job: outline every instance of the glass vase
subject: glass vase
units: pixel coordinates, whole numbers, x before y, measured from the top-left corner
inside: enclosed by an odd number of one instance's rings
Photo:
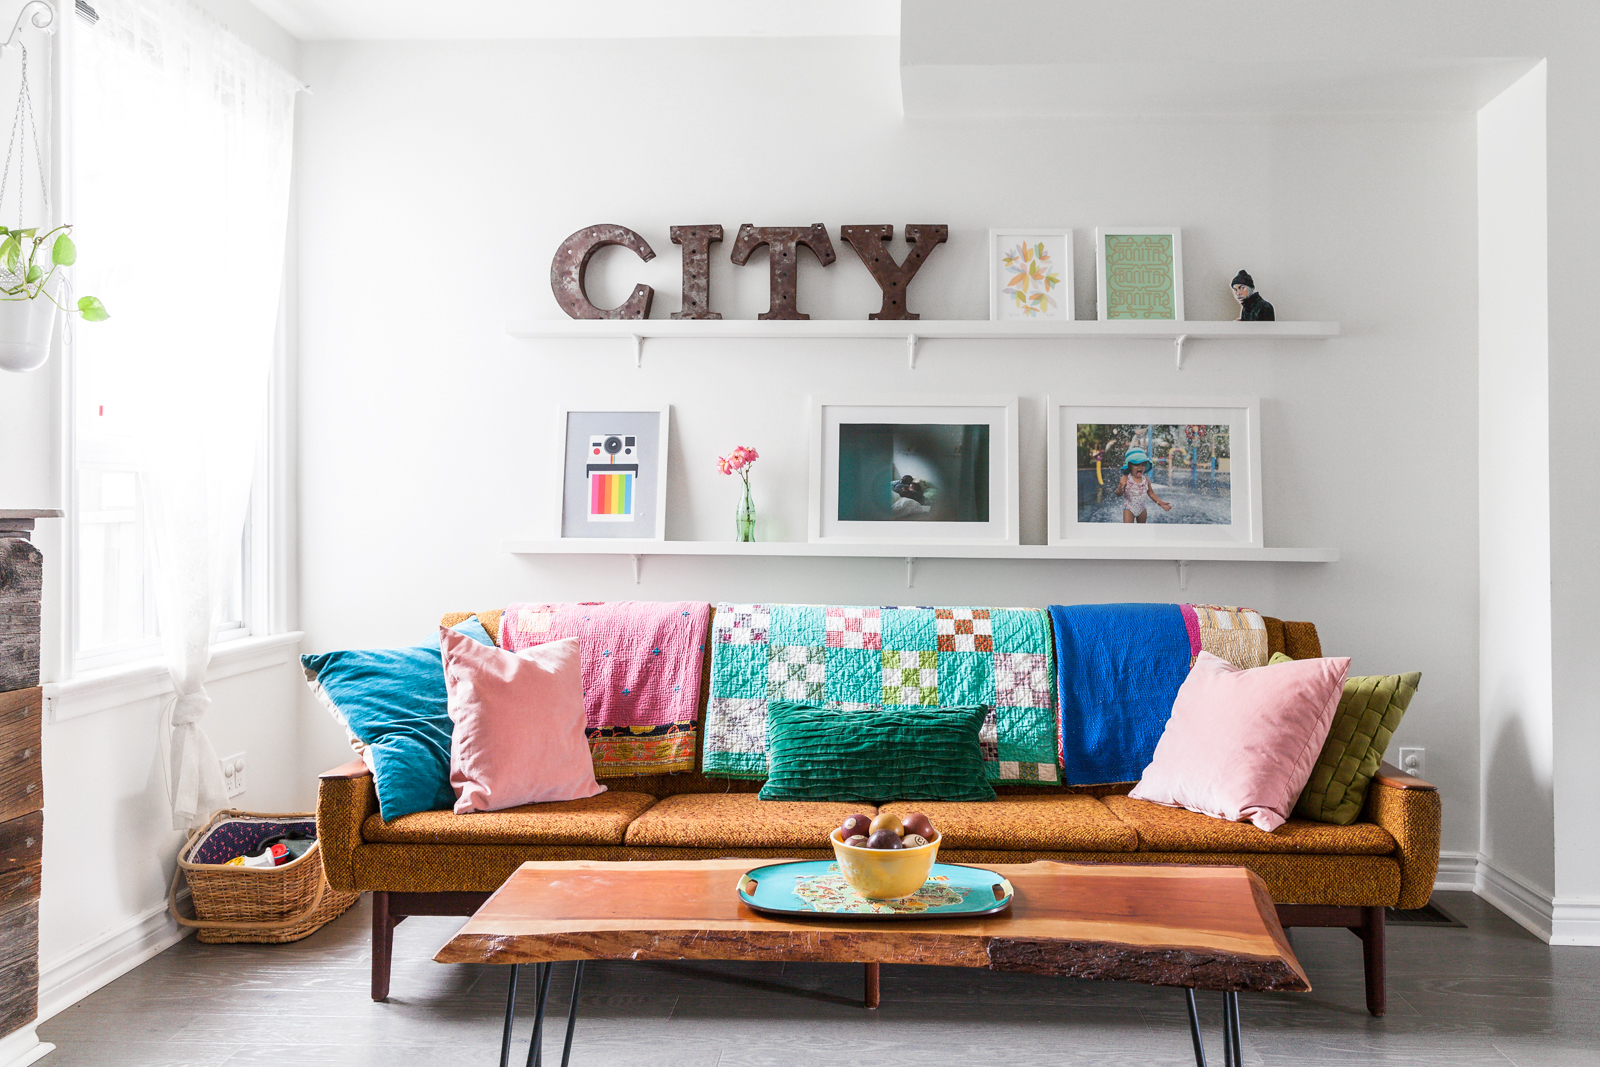
[[[738,504],[736,511],[736,540],[742,542],[755,542],[754,532],[756,517],[755,508],[749,484],[745,482],[742,497]]]

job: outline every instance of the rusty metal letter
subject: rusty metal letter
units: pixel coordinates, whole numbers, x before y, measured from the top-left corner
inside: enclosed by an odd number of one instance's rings
[[[670,314],[672,319],[722,319],[721,314],[709,311],[710,270],[709,265],[709,245],[723,241],[723,228],[719,225],[670,226],[670,241],[683,247],[682,268],[681,311]]]
[[[905,228],[906,241],[912,245],[903,263],[896,265],[886,246],[893,236],[893,226],[886,225],[845,225],[840,228],[842,238],[856,253],[882,290],[882,304],[879,312],[868,315],[869,319],[896,320],[916,320],[919,314],[909,312],[906,289],[934,247],[948,240],[948,225],[908,224]]]
[[[763,243],[769,247],[770,293],[769,310],[757,316],[761,320],[808,319],[809,315],[797,311],[797,245],[810,247],[824,267],[833,263],[836,256],[825,226],[819,223],[806,227],[756,227],[747,223],[741,225],[731,252],[732,263],[743,266],[752,252]]]
[[[559,305],[571,317],[577,319],[648,319],[653,297],[653,287],[637,283],[629,297],[621,306],[607,310],[594,306],[585,293],[585,277],[589,261],[598,250],[609,245],[620,245],[631,250],[647,263],[656,255],[640,235],[628,228],[614,225],[595,225],[579,230],[562,242],[551,263],[551,285]]]

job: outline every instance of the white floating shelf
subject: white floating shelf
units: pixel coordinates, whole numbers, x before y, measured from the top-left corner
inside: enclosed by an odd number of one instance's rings
[[[1179,370],[1182,366],[1184,345],[1191,340],[1321,340],[1340,335],[1339,322],[1301,321],[1248,322],[1220,321],[1083,320],[1044,323],[977,320],[674,320],[670,319],[612,320],[541,319],[512,321],[506,331],[514,337],[534,339],[616,338],[632,342],[636,365],[640,364],[645,339],[893,339],[906,344],[909,364],[914,370],[918,344],[928,339],[997,340],[1090,340],[1094,339],[1167,340],[1174,343]]]
[[[1151,561],[1178,563],[1181,588],[1186,587],[1187,565],[1196,562],[1325,563],[1338,562],[1339,550],[1331,548],[1254,548],[1222,545],[1182,547],[1159,545],[970,545],[904,542],[857,544],[792,542],[657,541],[626,539],[569,539],[565,540],[506,540],[502,547],[512,554],[627,556],[633,560],[635,581],[639,580],[639,564],[642,557],[663,555],[768,558],[773,557],[885,558],[902,559],[907,565],[907,585],[911,584],[913,564],[919,559],[973,559],[1062,561],[1083,560]]]

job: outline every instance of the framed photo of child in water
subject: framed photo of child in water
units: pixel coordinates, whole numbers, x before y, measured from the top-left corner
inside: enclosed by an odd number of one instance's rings
[[[892,397],[838,399],[811,397],[810,542],[860,543],[907,542],[1010,545],[1019,544],[1018,413],[1016,397],[918,397],[915,403]]]
[[[1053,396],[1048,403],[1048,536],[1050,545],[1148,545],[1152,547],[1263,547],[1259,447],[1259,402],[1257,398],[1091,398],[1064,400]]]

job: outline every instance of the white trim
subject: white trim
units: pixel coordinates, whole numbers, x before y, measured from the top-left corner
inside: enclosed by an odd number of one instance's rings
[[[1480,853],[1477,859],[1474,892],[1545,942],[1551,942],[1553,903],[1552,895],[1532,885],[1519,876],[1498,867]]]
[[[34,1062],[56,1049],[53,1044],[40,1042],[36,1034],[34,1026],[31,1024],[0,1039],[0,1067],[23,1067]]]
[[[144,700],[164,698],[174,692],[166,665],[158,661],[146,661],[82,675],[69,681],[49,683],[44,686],[44,698],[47,721],[55,723],[129,705]],[[214,646],[206,678],[208,683],[291,662],[296,658],[303,634],[296,631],[285,634],[237,639]]]
[[[1478,859],[1476,853],[1462,852],[1441,852],[1434,887],[1434,891],[1460,891],[1475,892]]]
[[[193,931],[172,921],[165,901],[133,916],[97,937],[40,965],[39,1022],[48,1019],[175,944]],[[180,900],[189,892],[185,889],[179,892]]]
[[[1549,942],[1553,945],[1600,946],[1600,898],[1566,899],[1557,898],[1552,907],[1552,930]]]

